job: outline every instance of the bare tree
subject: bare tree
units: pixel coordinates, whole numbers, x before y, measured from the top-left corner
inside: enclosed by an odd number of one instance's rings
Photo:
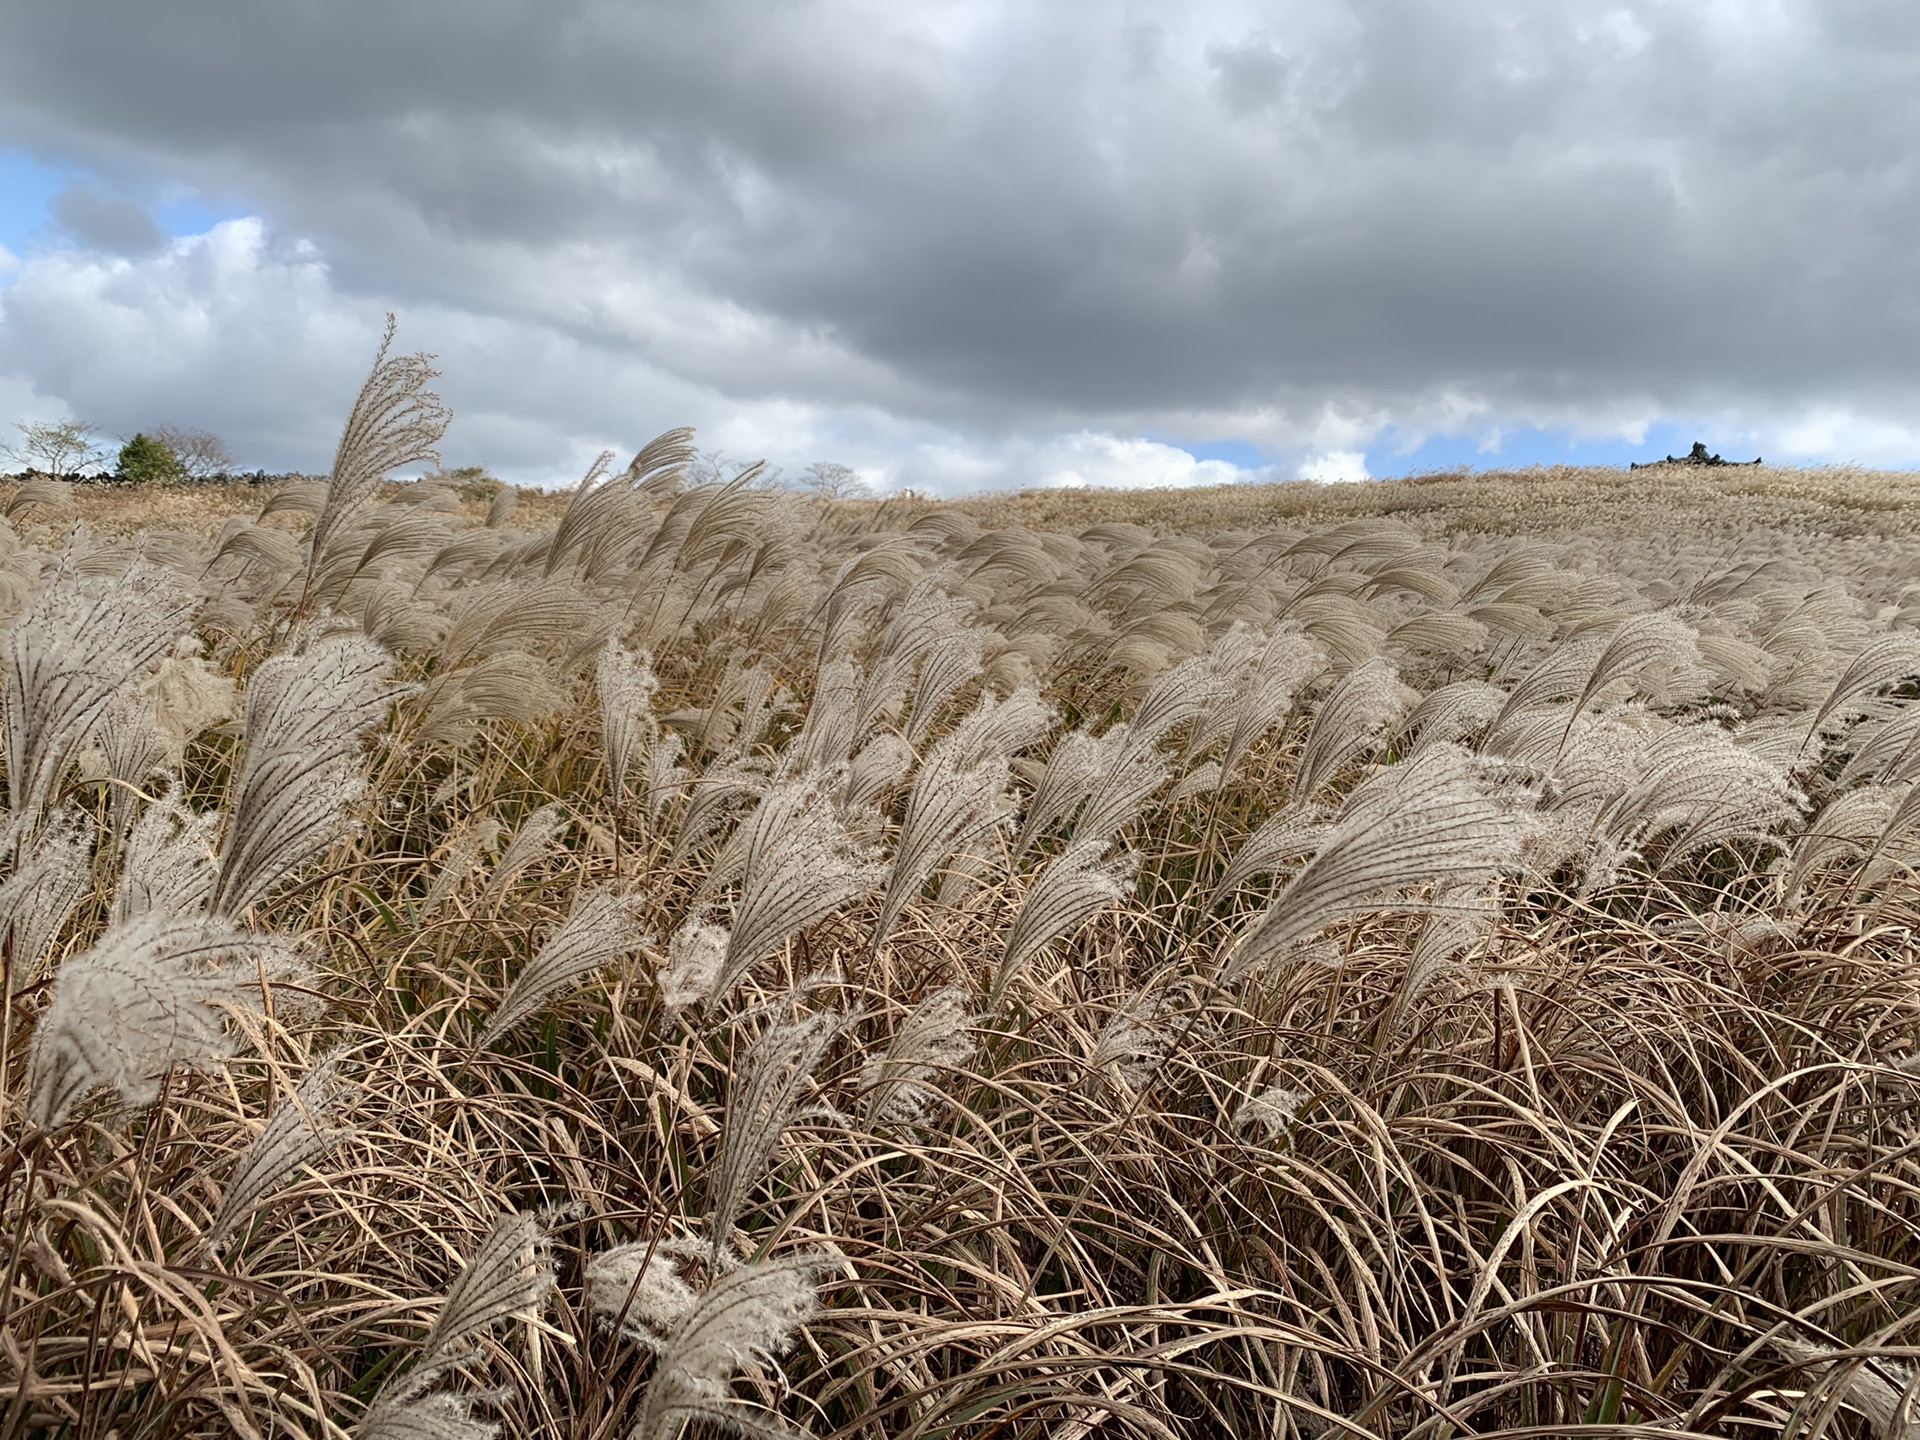
[[[107,451],[98,441],[98,427],[89,422],[69,419],[55,422],[15,422],[21,438],[17,444],[4,447],[4,453],[16,462],[58,480],[72,480],[105,463]]]
[[[147,432],[174,452],[189,479],[203,480],[231,471],[236,463],[232,453],[220,438],[207,431],[164,424]]]
[[[809,493],[828,499],[851,499],[872,498],[873,490],[853,467],[833,462],[816,462],[808,467],[799,483],[799,488]]]

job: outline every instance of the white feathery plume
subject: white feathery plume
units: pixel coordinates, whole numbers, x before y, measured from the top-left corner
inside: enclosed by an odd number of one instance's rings
[[[1197,796],[1211,794],[1220,789],[1223,781],[1222,767],[1218,761],[1207,760],[1183,775],[1169,791],[1164,802],[1168,807]]]
[[[391,314],[372,369],[349,412],[309,542],[306,578],[302,594],[302,610],[336,531],[354,517],[392,469],[424,462],[438,462],[434,448],[450,424],[451,413],[427,386],[436,375],[427,354],[391,356],[389,352],[396,326]]]
[[[260,664],[247,686],[244,748],[231,786],[228,823],[211,904],[216,914],[239,914],[262,901],[276,886],[331,845],[348,827],[346,811],[365,788],[358,759],[363,735],[382,720],[395,693],[386,683],[392,661],[380,647],[359,636],[337,636],[314,643],[303,653],[276,656]]]
[[[905,739],[916,746],[925,736],[945,706],[968,682],[981,674],[989,633],[976,627],[961,626],[942,634],[926,651],[907,714]]]
[[[1319,706],[1305,740],[1292,793],[1297,802],[1306,802],[1347,763],[1377,746],[1387,727],[1404,714],[1415,696],[1388,661],[1376,658],[1360,665],[1336,683]]]
[[[175,778],[165,795],[147,805],[123,845],[120,875],[114,898],[113,919],[117,924],[150,912],[183,918],[202,913],[211,895],[216,875],[215,842],[221,819],[218,811],[198,815],[186,806],[183,785]]]
[[[1506,720],[1524,710],[1556,702],[1569,702],[1585,690],[1609,638],[1605,631],[1589,630],[1572,636],[1550,648],[1513,686],[1489,726],[1490,731],[1498,730]]]
[[[1222,686],[1211,656],[1195,656],[1174,666],[1157,679],[1142,700],[1130,723],[1131,743],[1138,747],[1157,746],[1168,733],[1182,723],[1205,715],[1217,701]]]
[[[769,792],[764,763],[757,758],[719,760],[705,769],[697,778],[681,815],[668,863],[676,867],[686,863],[702,843],[750,801],[759,801]],[[734,879],[738,872],[739,846],[731,841],[712,866],[701,890],[709,895]]]
[[[872,935],[872,945],[877,949],[941,863],[985,831],[1003,823],[1011,809],[1006,796],[1010,765],[1005,755],[984,757],[962,769],[943,741],[921,766],[908,797],[886,888]]]
[[[649,938],[640,921],[640,898],[601,891],[585,899],[548,939],[516,979],[475,1045],[484,1049],[505,1032],[540,1009],[551,996],[647,943]]]
[[[904,777],[913,767],[916,757],[912,747],[904,738],[891,733],[882,733],[867,743],[851,761],[840,803],[842,809],[850,814],[870,808],[887,789]]]
[[[1043,870],[1031,884],[1008,936],[989,999],[989,1008],[998,1010],[1011,983],[1051,942],[1073,932],[1126,896],[1139,862],[1131,853],[1102,864],[1108,844],[1106,840],[1074,842]]]
[[[587,1307],[596,1319],[617,1327],[619,1334],[650,1352],[658,1351],[668,1333],[699,1305],[700,1296],[685,1280],[680,1266],[703,1255],[706,1248],[685,1237],[671,1236],[659,1240],[631,1242],[591,1255],[584,1270]]]
[[[1252,880],[1276,873],[1294,860],[1309,854],[1320,844],[1326,835],[1325,812],[1312,806],[1286,809],[1272,815],[1239,846],[1210,891],[1209,905]]]
[[[935,753],[955,770],[968,769],[990,759],[1009,757],[1037,743],[1050,730],[1056,715],[1033,687],[1022,687],[1003,699],[986,696],[935,746]]]
[[[735,907],[726,962],[715,993],[724,995],[759,961],[796,933],[871,891],[887,872],[851,839],[820,776],[811,774],[775,786],[743,824],[739,850],[742,878],[740,897]]]
[[[421,924],[430,919],[479,868],[484,855],[496,847],[503,830],[498,820],[490,814],[467,824],[454,839],[445,858],[435,873],[428,890],[419,907],[418,916]]]
[[[549,856],[554,850],[573,820],[566,807],[557,801],[538,808],[525,818],[505,847],[489,876],[481,896],[483,903],[504,893],[524,871]]]
[[[716,1267],[730,1254],[732,1231],[753,1189],[759,1184],[786,1130],[794,1119],[813,1073],[844,1026],[843,1017],[833,1011],[770,1027],[748,1050],[731,1093],[708,1203],[711,1252]]]
[[[1644,752],[1641,769],[1628,786],[1600,812],[1594,829],[1603,842],[1618,851],[1642,851],[1655,838],[1666,837],[1662,868],[1725,842],[1766,838],[1804,811],[1806,798],[1764,758],[1738,745],[1728,733],[1709,723],[1673,727],[1653,739]]]
[[[799,733],[788,748],[787,765],[797,771],[827,768],[845,761],[860,738],[858,711],[864,683],[860,667],[850,658],[838,658],[821,665],[811,701]]]
[[[1102,1029],[1088,1060],[1089,1069],[1097,1073],[1114,1072],[1128,1088],[1137,1091],[1150,1077],[1166,1053],[1169,1040],[1163,1024],[1170,1000],[1164,989],[1143,988],[1133,993],[1118,1007]]]
[[[540,1218],[531,1215],[509,1214],[499,1219],[454,1279],[422,1348],[422,1368],[430,1368],[458,1358],[477,1338],[502,1321],[535,1313],[553,1286],[554,1275],[547,1232]]]
[[[1271,638],[1235,693],[1207,728],[1223,730],[1225,741],[1220,757],[1222,782],[1229,781],[1256,741],[1287,717],[1297,692],[1326,662],[1323,653],[1302,635],[1284,630]]]
[[[1920,704],[1903,704],[1891,717],[1855,732],[1856,736],[1864,735],[1840,772],[1837,783],[1843,787],[1868,778],[1890,783],[1911,780],[1920,775]]]
[[[862,1068],[856,1084],[864,1094],[863,1115],[869,1129],[892,1124],[914,1124],[922,1119],[940,1095],[930,1081],[943,1071],[959,1069],[972,1057],[974,1045],[967,1031],[977,1022],[970,993],[959,987],[946,987],[930,994],[918,1004],[896,1032],[885,1053]]]
[[[1833,686],[1806,726],[1805,739],[1809,744],[1836,714],[1844,714],[1851,703],[1866,692],[1887,687],[1920,672],[1920,631],[1895,631],[1877,638],[1856,655]]]
[[[411,738],[419,745],[465,746],[487,722],[505,721],[521,727],[529,727],[566,708],[570,701],[552,666],[539,656],[517,651],[500,651],[480,657],[464,667],[439,670],[421,689],[417,709],[418,720]]]
[[[1356,668],[1375,656],[1386,639],[1384,619],[1379,607],[1364,604],[1345,594],[1321,593],[1290,602],[1287,613],[1326,653],[1336,667],[1350,670]]]
[[[379,1395],[352,1432],[356,1440],[498,1440],[500,1425],[475,1419],[473,1409],[477,1396],[446,1392],[425,1395],[421,1392],[437,1375],[423,1376],[416,1384],[404,1385]]]
[[[1474,654],[1485,641],[1488,631],[1486,624],[1465,614],[1448,611],[1427,611],[1413,616],[1388,632],[1386,643],[1403,651],[1451,660]]]
[[[178,763],[155,718],[152,701],[138,689],[124,691],[108,706],[94,734],[104,778],[111,781],[111,833],[123,835],[141,789],[150,778]]]
[[[1868,853],[1857,883],[1857,890],[1864,890],[1909,867],[1913,858],[1906,843],[1920,824],[1920,784],[1910,789],[1891,815]]]
[[[12,876],[0,885],[0,937],[10,937],[16,976],[30,981],[43,967],[62,929],[91,887],[95,826],[91,818],[70,806],[57,811],[28,849]]]
[[[964,632],[973,607],[972,602],[947,594],[939,571],[922,577],[912,585],[886,630],[877,656],[863,686],[856,714],[855,739],[900,703],[918,663],[957,632]],[[968,653],[964,644],[948,656],[953,667],[963,667]],[[978,673],[978,654],[973,654],[974,673]],[[927,726],[916,721],[916,728],[923,734]],[[965,673],[959,683],[971,677]]]
[[[1458,742],[1486,727],[1500,711],[1507,698],[1504,690],[1485,681],[1468,679],[1444,685],[1426,694],[1407,714],[1402,724],[1402,734],[1411,737],[1414,748],[1440,743]]]
[[[1575,696],[1573,710],[1576,717],[1609,685],[1629,680],[1656,703],[1671,704],[1703,695],[1711,678],[1698,652],[1696,631],[1669,612],[1659,611],[1629,616],[1611,632],[1580,692]]]
[[[1275,1143],[1284,1136],[1294,1123],[1300,1108],[1312,1096],[1306,1091],[1272,1083],[1257,1094],[1246,1098],[1235,1112],[1232,1124],[1235,1131],[1256,1125],[1263,1130],[1268,1143]]]
[[[691,775],[682,763],[684,756],[684,740],[678,733],[664,732],[654,738],[649,747],[645,807],[649,822],[656,830],[660,827],[669,806],[680,795]]]
[[[669,1012],[709,1001],[717,994],[728,952],[731,935],[727,928],[696,921],[684,923],[669,940],[667,962],[659,971],[656,978],[664,1004]]]
[[[1075,843],[1106,841],[1134,818],[1165,782],[1171,767],[1157,748],[1130,743],[1124,746],[1104,771],[1096,777],[1071,833]]]
[[[1477,891],[1436,897],[1436,905],[1413,948],[1407,970],[1396,993],[1388,1019],[1388,1030],[1397,1028],[1437,978],[1455,964],[1457,957],[1476,946],[1492,932],[1500,914],[1498,903],[1492,896]]]
[[[1530,828],[1528,819],[1489,795],[1472,759],[1456,747],[1435,747],[1393,768],[1346,807],[1312,857],[1278,893],[1265,913],[1245,932],[1227,960],[1226,979],[1233,980],[1292,951],[1335,920],[1377,909],[1408,890],[1433,884],[1445,888],[1481,884],[1518,867],[1522,844]]]
[[[1774,660],[1763,648],[1730,635],[1702,633],[1696,636],[1695,642],[1702,662],[1717,676],[1723,688],[1757,694],[1765,690],[1772,680]]]
[[[772,1414],[733,1398],[728,1387],[733,1376],[750,1366],[770,1360],[817,1311],[816,1277],[823,1267],[819,1257],[805,1254],[763,1261],[733,1270],[716,1281],[659,1345],[653,1369],[630,1440],[673,1440],[690,1421],[703,1420],[723,1430],[760,1440],[792,1440],[802,1434]]]
[[[1099,777],[1110,770],[1128,747],[1129,727],[1122,722],[1096,738],[1084,729],[1069,730],[1056,744],[1028,802],[1013,848],[1013,857],[1017,860],[1039,837],[1073,817]]]
[[[651,707],[658,685],[647,652],[629,652],[615,639],[609,640],[598,661],[597,677],[607,758],[609,791],[617,810],[623,806],[627,783],[636,763],[658,735],[659,727]]]
[[[208,1247],[216,1253],[223,1249],[237,1226],[243,1225],[295,1171],[324,1155],[349,1133],[348,1128],[335,1124],[346,1112],[352,1095],[340,1076],[338,1054],[316,1061],[291,1097],[282,1101],[261,1132],[240,1156],[207,1232]]]
[[[126,1106],[142,1106],[157,1096],[159,1076],[172,1064],[211,1061],[232,1053],[233,1040],[222,1027],[227,1008],[259,1010],[261,970],[271,977],[297,973],[299,967],[281,939],[242,931],[218,919],[179,919],[152,913],[108,930],[90,950],[65,962],[53,982],[51,1003],[36,1022],[29,1064],[29,1120],[44,1130],[61,1124],[83,1098],[97,1088],[112,1089]]]
[[[989,881],[1004,860],[1004,846],[993,828],[978,833],[949,858],[940,869],[933,902],[942,910],[957,910],[964,906],[972,895]]]
[[[162,657],[191,620],[194,602],[162,570],[138,563],[121,575],[77,575],[63,568],[44,581],[14,621],[5,638],[5,718],[9,799],[19,839],[28,838],[74,757],[86,745],[116,697],[133,688]]]

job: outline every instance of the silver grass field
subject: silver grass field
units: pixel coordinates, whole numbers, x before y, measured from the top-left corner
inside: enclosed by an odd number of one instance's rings
[[[65,1440],[932,1437],[1920,1437],[1920,484],[1859,471],[1553,472],[1165,495],[1036,494],[957,502],[816,500],[700,466],[682,431],[552,497],[430,473],[449,422],[427,359],[382,349],[326,478],[259,491],[101,493],[39,481],[0,490],[5,759],[0,1046],[0,1434]]]

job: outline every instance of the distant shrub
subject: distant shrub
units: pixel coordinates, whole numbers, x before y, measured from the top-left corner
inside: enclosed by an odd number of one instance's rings
[[[117,475],[123,483],[138,485],[172,484],[186,478],[187,470],[177,453],[162,441],[143,432],[136,434],[122,446],[117,458]]]

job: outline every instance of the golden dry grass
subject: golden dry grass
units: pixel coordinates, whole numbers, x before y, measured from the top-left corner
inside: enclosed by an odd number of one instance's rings
[[[299,549],[312,511],[266,516],[261,492],[95,493],[15,514],[0,597],[17,617],[74,577],[159,565],[193,595],[210,670],[248,686],[265,659],[342,630],[380,638],[407,682],[368,743],[355,829],[239,922],[296,939],[313,971],[233,1008],[234,1054],[167,1066],[156,1101],[130,1108],[103,1094],[47,1130],[30,1125],[31,1052],[64,972],[111,935],[116,791],[154,802],[166,765],[118,779],[78,752],[62,793],[100,826],[81,898],[42,954],[8,953],[0,1356],[7,1436],[375,1435],[369,1405],[417,1377],[477,1408],[420,1434],[609,1437],[632,1433],[666,1364],[592,1312],[587,1266],[614,1245],[665,1246],[696,1291],[741,1262],[811,1255],[822,1305],[778,1362],[744,1365],[732,1419],[842,1437],[1907,1435],[1920,1293],[1920,919],[1908,587],[1920,554],[1912,476],[1853,471],[1547,471],[1335,486],[844,504],[673,483],[670,464],[562,546],[569,497],[531,497],[490,531],[484,503],[390,487],[318,558]],[[1052,711],[1037,739],[983,754],[1010,812],[953,844],[877,946],[883,883],[783,934],[736,988],[669,1010],[658,977],[689,923],[740,923],[762,874],[726,843],[811,744],[835,763],[878,736],[926,732],[866,804],[834,812],[861,852],[888,866],[929,758],[988,697],[1031,685]],[[1308,905],[1333,829],[1217,896],[1225,868],[1275,816],[1327,823],[1457,742],[1459,782],[1526,849],[1462,891],[1355,877],[1307,943],[1236,977],[1234,950],[1273,907]],[[1123,894],[1064,925],[1017,973],[1000,973],[1016,918],[1092,816],[1077,799],[1019,855],[1010,840],[1072,729],[1112,738],[1128,723],[1151,783],[1104,840],[1134,859]],[[463,1262],[507,1211],[545,1216],[557,1283],[441,1371],[422,1350]],[[340,1057],[348,1134],[295,1169],[217,1253],[206,1238],[241,1154],[321,1054]],[[482,1043],[489,1020],[561,922],[597,893],[629,896],[649,938]],[[977,1019],[920,1071],[916,1117],[876,1119],[870,1066],[946,986]],[[841,1016],[824,1058],[771,1122],[747,1112],[747,1058],[788,1020]],[[655,689],[643,695],[627,793],[612,796],[596,662],[610,642],[649,652]],[[242,727],[202,717],[173,769],[193,810],[232,809]],[[912,711],[952,623],[910,633],[930,594],[957,600],[976,652],[930,722]],[[1377,660],[1394,679],[1333,745],[1335,687]],[[843,742],[823,741],[833,660],[868,678]],[[1492,688],[1443,736],[1418,700],[1470,680]],[[557,804],[564,836],[508,875],[509,838]],[[1257,648],[1281,636],[1314,658],[1286,683]],[[764,1164],[734,1175],[743,1125],[772,1123]],[[1307,751],[1341,757],[1314,795],[1297,793]],[[745,1200],[724,1234],[712,1214],[730,1185]],[[1666,648],[1605,648],[1636,623]],[[13,832],[15,874],[38,843]]]

